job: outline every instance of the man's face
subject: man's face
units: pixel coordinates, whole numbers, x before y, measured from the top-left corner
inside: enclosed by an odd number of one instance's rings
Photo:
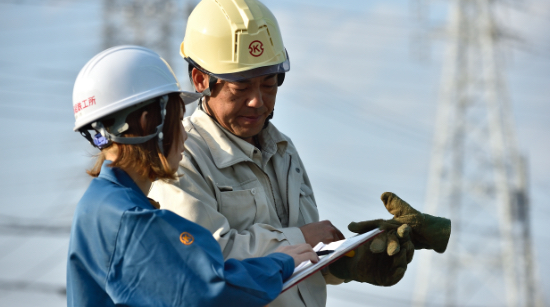
[[[253,78],[240,82],[218,81],[213,91],[212,96],[208,98],[207,105],[207,111],[212,116],[227,130],[241,138],[251,143],[254,136],[260,133],[268,116],[272,113],[275,103],[278,86],[277,81],[277,76],[275,74]]]

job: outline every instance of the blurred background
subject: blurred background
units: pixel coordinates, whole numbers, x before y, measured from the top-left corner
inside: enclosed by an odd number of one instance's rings
[[[292,66],[278,95],[274,124],[293,139],[309,172],[322,219],[328,219],[348,236],[347,224],[351,221],[390,217],[379,198],[384,191],[392,191],[420,210],[453,218],[453,231],[448,250],[443,254],[418,250],[403,280],[394,287],[382,288],[353,282],[328,288],[328,306],[543,306],[550,303],[549,207],[545,204],[550,196],[550,137],[550,34],[550,2],[542,0],[500,1],[348,0],[263,0],[278,19]],[[184,88],[191,89],[186,74],[187,65],[177,52],[184,35],[186,18],[197,0],[122,0],[100,1],[70,0],[0,0],[0,169],[0,306],[65,306],[65,269],[70,225],[74,208],[91,179],[85,173],[97,151],[73,130],[72,87],[80,68],[94,55],[109,46],[130,43],[151,47],[168,60]]]

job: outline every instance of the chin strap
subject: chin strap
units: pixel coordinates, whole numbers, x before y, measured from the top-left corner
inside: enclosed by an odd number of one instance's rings
[[[136,110],[127,110],[115,119],[114,131],[116,135],[109,132],[100,120],[91,124],[92,128],[99,132],[93,137],[93,138],[87,130],[81,130],[80,133],[94,146],[100,149],[100,150],[109,147],[114,142],[122,144],[128,144],[132,145],[139,144],[146,142],[158,135],[158,144],[160,152],[165,155],[163,148],[163,135],[162,130],[165,122],[166,108],[168,100],[168,95],[164,95],[159,99],[161,116],[161,123],[156,128],[154,133],[146,136],[136,137],[126,137],[118,136],[129,128],[125,121],[127,115]]]

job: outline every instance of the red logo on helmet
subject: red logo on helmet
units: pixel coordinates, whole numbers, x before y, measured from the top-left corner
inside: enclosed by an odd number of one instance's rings
[[[257,57],[261,56],[262,55],[264,51],[263,44],[261,41],[256,40],[252,42],[251,42],[249,46],[249,51],[252,56]]]
[[[95,96],[92,96],[77,103],[73,105],[74,112],[75,114],[91,106],[96,105],[96,103]]]

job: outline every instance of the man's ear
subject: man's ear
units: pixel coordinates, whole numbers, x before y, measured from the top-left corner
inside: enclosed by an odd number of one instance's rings
[[[205,73],[195,68],[193,68],[192,72],[192,76],[193,84],[197,92],[201,93],[206,89],[209,87],[209,76]]]

